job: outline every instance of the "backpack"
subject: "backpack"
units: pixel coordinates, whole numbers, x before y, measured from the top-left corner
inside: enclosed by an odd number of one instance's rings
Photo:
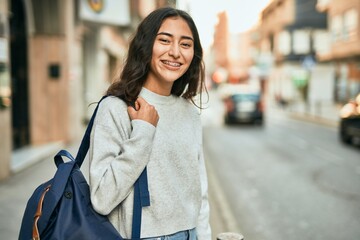
[[[104,239],[108,240],[123,239],[115,228],[110,222],[106,216],[101,215],[94,210],[91,204],[89,186],[80,168],[88,151],[90,143],[90,135],[94,120],[100,103],[106,96],[99,101],[90,120],[75,159],[67,150],[61,150],[55,155],[54,160],[57,170],[53,178],[37,187],[28,201],[25,210],[23,217],[19,236],[19,240],[40,239],[63,240]],[[141,225],[141,217],[142,207],[149,206],[150,202],[147,179],[147,171],[146,167],[135,183],[134,188],[134,206],[132,224],[132,239],[140,239]],[[69,161],[64,162],[63,157],[67,157]]]

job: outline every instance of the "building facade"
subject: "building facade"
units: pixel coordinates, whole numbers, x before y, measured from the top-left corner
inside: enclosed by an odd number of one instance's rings
[[[334,101],[341,104],[356,96],[360,91],[360,0],[349,0],[345,1],[337,0],[318,0],[317,7],[318,11],[327,13],[328,30],[330,37],[330,48],[325,52],[318,53],[318,59],[322,62],[332,62],[335,67],[335,71],[332,77],[335,82],[334,97]]]
[[[0,4],[0,128],[1,135],[0,153],[0,181],[27,165],[20,163],[32,157],[26,151],[33,149],[48,149],[48,155],[55,154],[61,145],[80,140],[84,131],[85,124],[94,110],[93,103],[99,100],[113,80],[117,78],[126,54],[129,39],[139,22],[151,11],[159,7],[170,5],[175,7],[176,1],[150,0],[109,0],[105,1],[71,0],[31,0],[27,1],[17,0],[2,0]]]
[[[261,20],[258,27],[259,37],[258,43],[259,53],[258,59],[261,65],[264,58],[271,61],[272,69],[268,74],[269,83],[268,86],[269,96],[275,100],[282,100],[292,106],[295,111],[305,112],[310,114],[319,115],[333,108],[333,101],[334,81],[330,79],[334,71],[334,65],[330,62],[320,62],[317,55],[328,51],[330,46],[329,35],[327,29],[327,15],[323,12],[318,12],[316,6],[318,1],[314,0],[273,0],[269,4],[261,13]]]

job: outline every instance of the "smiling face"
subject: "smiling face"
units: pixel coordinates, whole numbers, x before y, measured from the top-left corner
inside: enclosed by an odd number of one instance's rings
[[[154,42],[150,67],[150,70],[144,85],[148,89],[159,94],[166,95],[170,94],[173,83],[187,71],[191,63],[194,56],[194,42],[192,33],[186,21],[180,17],[172,17],[164,20],[158,32]]]

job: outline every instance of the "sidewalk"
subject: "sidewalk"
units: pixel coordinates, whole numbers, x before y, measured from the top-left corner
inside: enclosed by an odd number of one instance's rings
[[[54,162],[53,157],[61,148],[64,144],[57,143],[31,148],[22,149],[15,158],[17,163],[13,166],[15,173],[7,179],[1,182],[0,183],[0,239],[17,239],[22,219],[26,204],[31,195],[37,186],[53,177],[55,173],[56,169]],[[76,153],[76,145],[63,148],[69,150],[74,156]],[[85,164],[83,169],[86,169]]]
[[[42,159],[44,159],[51,155],[55,152],[64,147],[64,144],[61,142],[55,142],[51,143],[37,146],[30,146],[22,148],[13,152],[11,160],[10,169],[13,174],[17,173],[31,166],[36,163]]]
[[[340,118],[339,117],[339,110],[335,105],[322,106],[321,109],[317,109],[317,112],[313,107],[312,111],[307,109],[304,103],[299,103],[287,106],[288,107],[282,107],[278,106],[275,102],[270,102],[269,107],[271,112],[281,112],[287,115],[288,117],[302,121],[310,122],[321,125],[336,128],[338,127]]]

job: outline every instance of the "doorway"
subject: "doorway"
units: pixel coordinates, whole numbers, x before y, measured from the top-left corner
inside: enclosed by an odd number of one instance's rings
[[[12,107],[12,135],[13,149],[17,149],[29,144],[30,139],[29,122],[29,108],[28,69],[27,54],[28,50],[25,17],[24,0],[11,0],[11,9],[12,15],[10,19],[10,48],[11,70]]]

